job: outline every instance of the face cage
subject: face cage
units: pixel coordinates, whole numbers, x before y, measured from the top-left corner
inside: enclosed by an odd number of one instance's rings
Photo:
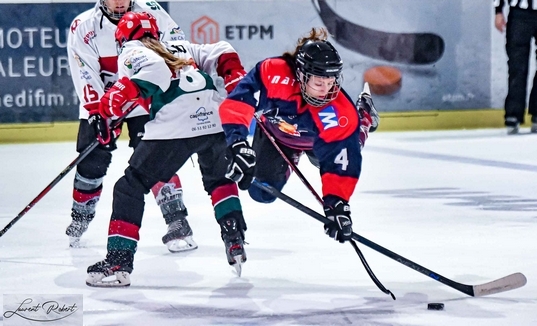
[[[110,18],[116,20],[120,20],[124,15],[125,14],[131,10],[133,5],[134,0],[131,0],[127,9],[123,12],[117,13],[109,9],[107,5],[106,4],[106,0],[100,0],[100,4],[103,9]]]
[[[301,92],[304,99],[307,103],[315,107],[320,107],[325,105],[336,98],[340,90],[340,86],[343,78],[341,74],[336,77],[334,85],[332,87],[325,96],[324,98],[320,98],[311,96],[307,94],[306,90],[307,86],[307,82],[308,82],[311,76],[317,76],[309,73],[304,74],[300,71],[298,71]],[[319,77],[325,77],[323,76],[318,76]]]

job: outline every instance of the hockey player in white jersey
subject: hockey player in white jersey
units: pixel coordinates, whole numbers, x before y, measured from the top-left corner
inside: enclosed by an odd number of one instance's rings
[[[151,99],[150,120],[145,127],[145,135],[134,151],[124,175],[116,183],[114,189],[114,204],[108,233],[107,254],[104,260],[88,267],[87,285],[100,287],[129,286],[144,208],[144,195],[160,180],[166,180],[186,162],[192,154],[197,154],[204,188],[211,198],[213,204],[215,217],[219,225],[228,263],[234,267],[240,276],[241,264],[245,262],[244,239],[246,228],[238,195],[238,185],[225,176],[229,162],[226,156],[227,147],[218,111],[219,106],[227,92],[232,90],[246,73],[237,54],[230,44],[222,41],[214,44],[192,44],[187,41],[171,41],[166,43],[158,40],[159,33],[155,17],[150,13],[126,13],[118,24],[116,39],[122,48],[118,59],[119,79],[100,100],[99,113],[103,119],[122,116],[125,104],[136,98]],[[226,88],[217,90],[218,81]]]
[[[99,135],[96,129],[101,123],[98,112],[99,102],[104,93],[117,81],[117,50],[114,35],[118,21],[127,12],[150,12],[155,18],[164,40],[184,40],[184,34],[175,21],[154,1],[150,2],[125,0],[99,0],[94,8],[83,12],[74,19],[71,25],[67,46],[71,75],[80,103],[79,115],[80,121],[77,143],[77,151],[82,152],[97,136],[101,144],[95,149],[78,165],[74,181],[72,215],[72,221],[65,232],[69,236],[71,248],[79,246],[79,239],[87,229],[95,214],[95,207],[100,197],[104,177],[111,161],[113,151],[116,147],[115,139],[120,131],[110,135]],[[158,183],[151,189],[162,212],[168,229],[162,240],[171,252],[178,252],[195,249],[197,245],[192,238],[193,233],[186,219],[187,211],[182,199],[182,189],[179,177],[174,173],[169,179]],[[128,146],[135,148],[139,143],[144,133],[144,125],[149,119],[148,112],[140,105],[124,120],[128,127],[130,141]]]

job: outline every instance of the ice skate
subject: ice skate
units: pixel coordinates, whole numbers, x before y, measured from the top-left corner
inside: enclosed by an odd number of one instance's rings
[[[163,243],[165,244],[170,252],[175,253],[193,250],[199,247],[193,239],[193,233],[190,227],[188,222],[185,217],[180,217],[175,221],[171,222],[168,226],[168,231],[162,238]]]
[[[228,218],[218,222],[221,227],[222,239],[225,245],[226,256],[229,264],[230,265],[235,268],[236,273],[240,278],[242,271],[242,264],[246,262],[247,258],[244,248],[244,234],[242,230],[238,225],[236,218]]]
[[[505,123],[508,135],[514,135],[519,133],[520,128],[520,124],[516,118],[512,117],[509,117],[505,119]]]
[[[74,248],[80,248],[80,239],[83,233],[87,231],[90,221],[94,218],[94,214],[86,216],[79,213],[73,210],[71,215],[72,217],[72,221],[70,225],[66,228],[66,234],[69,238],[69,247]]]
[[[86,281],[86,285],[94,287],[125,287],[130,286],[130,274],[133,270],[132,263],[133,257],[133,253],[125,251],[113,251],[108,254],[106,259],[88,267],[87,271],[88,275]]]

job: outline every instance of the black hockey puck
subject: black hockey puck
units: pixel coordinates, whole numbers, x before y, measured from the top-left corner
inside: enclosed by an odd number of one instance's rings
[[[429,303],[427,307],[428,310],[443,310],[444,308],[444,304],[442,303]]]

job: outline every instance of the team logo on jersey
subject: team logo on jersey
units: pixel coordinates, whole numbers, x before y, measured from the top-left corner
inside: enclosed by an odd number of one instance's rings
[[[90,40],[93,40],[91,39],[95,38],[95,32],[93,31],[89,31],[84,37],[84,43],[89,44]]]
[[[70,28],[71,33],[73,33],[74,34],[81,21],[80,19],[75,19],[71,25]]]
[[[279,117],[270,117],[272,118],[268,118],[268,121],[273,124],[277,126],[280,131],[286,134],[294,136],[300,137],[301,135],[298,129],[298,125],[296,124],[291,124]]]
[[[77,63],[79,67],[84,67],[85,65],[85,63],[81,60],[79,56],[75,54],[74,57],[74,58]]]
[[[170,36],[171,40],[185,40],[185,35],[184,33],[179,26],[177,26],[170,31]]]
[[[276,75],[274,76],[268,76],[270,83],[273,84],[291,85],[292,87],[296,81],[296,79],[295,78],[291,78],[287,76],[281,77],[283,76]]]
[[[130,60],[130,58],[127,58],[124,62],[124,67],[125,65],[128,69],[132,69],[132,64]]]
[[[338,116],[337,112],[334,107],[331,105],[318,112],[318,116],[323,126],[323,129],[326,130],[335,127],[343,127],[347,126],[348,122],[348,118],[345,116]]]
[[[196,119],[201,122],[208,120],[210,115],[213,115],[213,111],[207,111],[205,107],[200,107],[196,112],[195,114],[191,114],[190,117],[192,119]]]
[[[153,1],[149,1],[151,2],[146,2],[146,5],[152,10],[159,10],[161,9],[157,2]]]
[[[144,52],[140,50],[136,50],[134,51],[133,51],[129,58],[128,58],[124,61],[124,65],[129,69],[139,69],[140,64],[144,62],[148,61],[148,59],[145,55],[141,56],[136,56],[139,54]]]

